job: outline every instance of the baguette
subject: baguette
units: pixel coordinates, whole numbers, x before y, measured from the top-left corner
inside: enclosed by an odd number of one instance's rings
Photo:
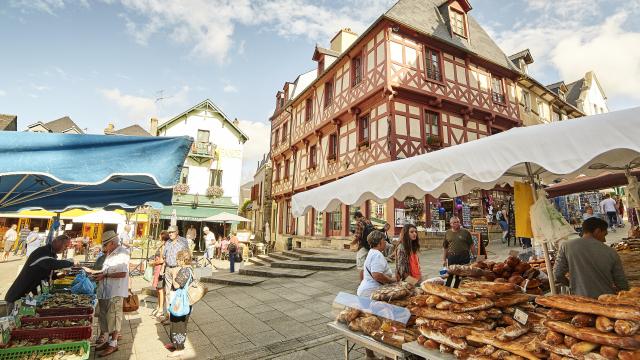
[[[475,320],[473,314],[467,313],[455,313],[444,310],[439,310],[431,308],[421,307],[413,308],[413,312],[416,316],[430,319],[447,321],[452,323],[461,324],[472,324]]]
[[[543,306],[554,308],[566,311],[586,313],[590,314],[603,316],[616,319],[631,320],[640,321],[640,307],[625,305],[612,304],[602,303],[596,300],[582,296],[568,295],[552,295],[550,296],[540,296],[535,299],[536,303]]]
[[[529,328],[518,323],[506,327],[503,331],[499,332],[496,338],[501,341],[510,341],[515,339],[525,334],[529,331]]]
[[[554,345],[550,344],[546,341],[541,341],[540,346],[545,350],[553,354],[554,354],[558,355],[562,357],[579,358],[579,356],[573,355],[570,348],[563,345]]]
[[[475,311],[482,310],[490,308],[494,306],[494,302],[489,299],[483,298],[478,298],[476,299],[470,300],[465,303],[461,304],[453,304],[448,308],[454,312],[462,312]]]
[[[639,360],[640,358],[640,351],[636,350],[637,351],[626,351],[622,350],[624,351],[619,351],[618,355],[618,359],[623,360]]]
[[[445,345],[454,349],[460,350],[464,350],[468,347],[467,343],[464,339],[456,338],[446,334],[429,328],[424,325],[419,327],[420,333],[425,337],[429,339]]]
[[[618,358],[618,349],[608,346],[601,346],[600,350],[600,354],[604,357],[609,360],[614,360]]]
[[[468,301],[468,298],[461,294],[458,290],[441,285],[427,282],[423,282],[421,285],[422,290],[429,294],[438,296],[442,298],[451,302],[458,303],[464,303]]]
[[[596,323],[595,325],[596,329],[597,329],[602,332],[610,332],[614,330],[614,322],[610,319],[606,317],[602,316],[598,316],[596,319]]]
[[[508,307],[522,303],[529,302],[530,295],[525,294],[521,293],[516,293],[504,296],[503,296],[495,300],[495,306],[501,308]]]
[[[510,283],[500,283],[485,281],[476,281],[472,282],[462,283],[459,288],[466,289],[472,289],[487,290],[493,293],[502,294],[509,294],[518,291],[518,287],[514,284]]]
[[[522,344],[513,343],[500,341],[492,337],[479,332],[474,331],[471,335],[467,336],[467,340],[494,346],[496,348],[508,351],[516,355],[518,355],[530,360],[537,360],[541,359],[533,353],[525,350]]]
[[[626,337],[611,333],[603,333],[594,328],[576,328],[570,324],[556,321],[545,321],[544,325],[552,330],[581,340],[595,343],[630,350],[640,349],[640,339],[633,337]]]
[[[454,326],[454,324],[448,322],[443,320],[437,320],[419,317],[416,320],[416,325],[421,326],[419,325],[424,325],[428,327],[429,328],[441,331],[445,331],[449,328]]]
[[[584,342],[579,342],[571,346],[571,353],[575,356],[586,355],[586,354],[591,352],[596,349],[599,345],[594,343],[588,342],[582,341]]]
[[[617,334],[623,336],[629,336],[633,335],[637,332],[640,327],[640,322],[636,322],[627,320],[617,320],[614,325],[614,329]]]

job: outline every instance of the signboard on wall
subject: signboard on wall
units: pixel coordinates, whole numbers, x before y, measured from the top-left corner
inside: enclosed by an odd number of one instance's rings
[[[395,209],[395,227],[402,227],[404,226],[406,222],[405,213],[405,209]]]

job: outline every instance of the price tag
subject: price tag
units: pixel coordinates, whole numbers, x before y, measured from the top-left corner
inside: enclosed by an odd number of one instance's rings
[[[525,326],[528,320],[528,314],[521,309],[520,308],[516,308],[513,317],[513,319],[519,323]]]

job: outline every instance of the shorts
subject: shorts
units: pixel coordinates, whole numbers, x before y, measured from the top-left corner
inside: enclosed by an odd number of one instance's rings
[[[156,287],[157,290],[159,290],[163,289],[165,285],[164,281],[164,277],[161,273],[158,277],[158,281]]]
[[[502,230],[503,231],[507,231],[509,230],[509,226],[507,222],[503,220],[502,220],[498,222]]]
[[[363,247],[358,250],[356,254],[356,265],[357,269],[362,270],[364,269],[364,264],[369,251],[369,250]]]
[[[100,329],[102,333],[110,334],[117,330],[120,333],[123,319],[123,297],[117,296],[110,299],[99,299],[99,309],[100,313],[99,317]]]
[[[13,241],[5,241],[4,246],[4,251],[6,252],[10,252],[15,242]]]

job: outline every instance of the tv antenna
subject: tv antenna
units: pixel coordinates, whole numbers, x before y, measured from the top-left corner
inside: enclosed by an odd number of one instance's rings
[[[155,103],[158,103],[167,99],[169,99],[173,97],[174,96],[164,96],[164,90],[162,89],[156,92],[157,96]]]

